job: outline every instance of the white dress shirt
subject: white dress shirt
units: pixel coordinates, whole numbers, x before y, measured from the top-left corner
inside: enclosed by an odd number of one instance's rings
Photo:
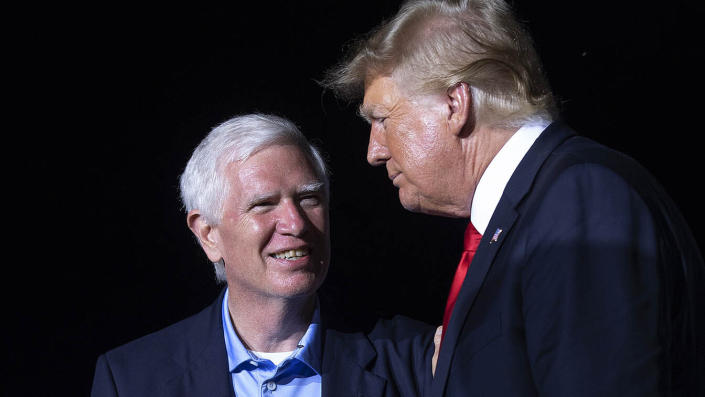
[[[505,144],[490,163],[481,177],[474,194],[471,209],[471,222],[480,234],[484,234],[486,229],[504,191],[506,185],[519,164],[533,144],[550,122],[545,120],[536,120],[523,125]]]

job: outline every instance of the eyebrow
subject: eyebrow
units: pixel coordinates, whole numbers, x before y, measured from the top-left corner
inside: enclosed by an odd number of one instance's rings
[[[306,184],[302,186],[297,189],[298,194],[321,192],[323,190],[324,184],[323,182],[314,182],[312,183]]]
[[[358,108],[358,115],[361,117],[369,123],[371,123],[371,114],[374,113],[375,107],[374,105],[370,106],[366,106],[363,102]]]

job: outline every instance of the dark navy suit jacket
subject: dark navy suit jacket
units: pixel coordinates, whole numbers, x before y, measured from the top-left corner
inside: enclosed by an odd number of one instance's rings
[[[625,156],[579,136],[561,123],[553,123],[543,132],[512,175],[469,268],[443,342],[431,395],[437,396],[702,396],[705,391],[704,339],[705,283],[702,258],[684,220],[670,200],[643,168]]]
[[[135,396],[154,397],[164,396],[175,397],[181,396],[228,397],[235,396],[229,371],[221,318],[222,293],[209,308],[185,320],[108,352],[98,358],[92,391],[92,397],[122,396],[129,397]],[[398,317],[391,320],[377,320],[368,331],[362,332],[363,324],[352,328],[322,302],[323,355],[322,360],[322,396],[379,397],[421,396],[430,385],[430,366],[433,349],[432,339],[435,328],[406,318]]]

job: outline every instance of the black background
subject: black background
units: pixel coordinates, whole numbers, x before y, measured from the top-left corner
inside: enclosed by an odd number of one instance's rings
[[[384,170],[371,168],[364,161],[368,136],[365,123],[355,116],[356,106],[339,102],[315,82],[343,56],[346,43],[395,13],[399,2],[366,0],[353,2],[256,3],[229,9],[200,6],[131,7],[119,6],[25,9],[5,16],[18,22],[8,32],[6,85],[10,87],[5,152],[6,272],[4,295],[5,328],[6,395],[87,395],[97,354],[198,312],[217,295],[211,266],[187,230],[178,198],[178,178],[194,147],[212,127],[234,115],[256,111],[280,114],[293,120],[327,153],[332,171],[332,233],[333,259],[326,289],[345,300],[385,315],[401,313],[432,323],[440,322],[445,296],[459,253],[465,222],[409,213],[402,209]],[[565,118],[579,132],[635,157],[664,184],[688,220],[702,248],[704,230],[700,194],[701,177],[702,31],[694,2],[669,2],[667,7],[634,2],[553,2],[524,0],[513,3],[533,35]]]

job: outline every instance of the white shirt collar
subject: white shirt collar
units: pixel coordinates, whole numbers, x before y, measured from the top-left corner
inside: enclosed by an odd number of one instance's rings
[[[551,121],[538,120],[524,124],[504,145],[490,163],[481,177],[474,194],[471,209],[471,222],[480,234],[484,234],[486,229],[503,193],[507,183],[523,158],[536,140]]]

